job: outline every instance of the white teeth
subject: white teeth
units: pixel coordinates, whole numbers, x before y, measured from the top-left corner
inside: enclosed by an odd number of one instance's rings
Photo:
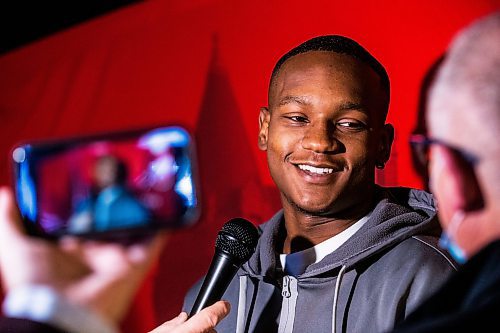
[[[301,170],[308,171],[312,173],[323,175],[324,174],[329,174],[333,172],[333,169],[331,168],[319,168],[308,165],[300,164],[298,166]]]

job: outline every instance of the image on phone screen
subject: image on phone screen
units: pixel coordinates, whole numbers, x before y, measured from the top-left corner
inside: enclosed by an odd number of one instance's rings
[[[193,142],[187,131],[181,127],[171,126],[142,131],[115,133],[89,137],[38,143],[28,143],[16,146],[11,153],[14,163],[14,182],[18,206],[29,233],[50,237],[59,237],[64,235],[128,237],[146,231],[161,228],[178,228],[193,224],[199,216],[199,205]]]

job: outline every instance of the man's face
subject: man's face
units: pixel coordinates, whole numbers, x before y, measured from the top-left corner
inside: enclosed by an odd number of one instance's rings
[[[481,135],[480,130],[485,131],[484,125],[479,129],[474,129],[473,118],[477,117],[477,113],[471,113],[471,109],[475,112],[482,103],[465,91],[449,86],[447,81],[441,81],[439,93],[434,94],[427,112],[427,118],[429,125],[429,137],[435,141],[429,148],[429,163],[430,187],[437,200],[439,221],[450,239],[469,257],[497,237],[496,232],[491,232],[490,225],[491,218],[485,205],[485,198],[476,169],[476,164],[479,160],[477,153],[479,149],[476,141]],[[488,149],[481,146],[481,150]]]
[[[96,184],[100,189],[103,189],[118,183],[117,182],[118,172],[118,163],[116,159],[112,157],[107,156],[99,159],[96,163],[94,172],[94,176]]]
[[[482,205],[482,197],[475,173],[474,166],[464,155],[475,155],[470,146],[477,146],[475,139],[480,137],[479,133],[473,129],[474,117],[468,118],[481,102],[477,100],[466,90],[457,91],[455,87],[450,87],[447,81],[442,80],[437,83],[439,90],[433,94],[428,106],[426,115],[429,129],[428,137],[439,140],[440,144],[431,145],[429,149],[429,163],[430,189],[435,196],[439,205],[438,214],[443,226],[446,230],[458,210],[476,209]],[[470,136],[471,130],[476,135]]]
[[[392,127],[384,124],[385,97],[378,75],[366,65],[348,56],[329,52],[314,51],[294,56],[284,63],[269,92],[269,109],[262,108],[260,118],[259,148],[266,151],[271,175],[280,190],[284,207],[290,206],[294,209],[314,215],[338,214],[355,208],[357,204],[370,199],[374,182],[374,169],[376,161],[385,163],[388,158],[392,141]]]

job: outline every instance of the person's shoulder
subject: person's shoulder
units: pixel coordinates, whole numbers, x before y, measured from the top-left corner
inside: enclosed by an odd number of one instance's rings
[[[440,248],[438,244],[439,240],[438,237],[431,235],[414,235],[397,244],[391,251],[393,256],[396,257],[403,262],[410,263],[415,263],[417,267],[421,265],[430,269],[435,269],[440,270],[444,268],[448,270],[456,271],[458,269],[458,265],[446,251]]]
[[[477,274],[481,274],[488,278],[488,279],[493,278],[498,279],[497,283],[500,284],[500,266],[497,264],[500,260],[500,239],[498,239],[493,241],[483,248],[477,253],[468,260],[461,268],[462,273],[460,273],[464,275]]]
[[[407,303],[408,309],[413,309],[423,300],[445,283],[451,276],[457,272],[457,266],[447,254],[437,246],[437,240],[432,236],[413,236],[403,240],[395,245],[382,255],[374,266],[381,278],[387,279],[388,283],[395,283],[408,289],[409,294]]]

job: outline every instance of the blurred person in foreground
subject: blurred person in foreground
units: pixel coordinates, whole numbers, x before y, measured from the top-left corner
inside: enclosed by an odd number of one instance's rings
[[[62,332],[79,333],[115,333],[146,274],[157,259],[165,241],[165,234],[159,234],[150,239],[141,241],[128,246],[112,243],[78,240],[73,237],[54,242],[25,235],[10,189],[0,188],[0,271],[3,289],[7,293],[3,303],[3,315],[0,319],[0,332],[37,332],[58,333]],[[229,312],[229,305],[221,301],[188,320],[186,313],[182,313],[177,317],[155,329],[153,333],[188,333],[209,332]]]
[[[444,231],[441,244],[449,249],[456,259],[464,264],[454,276],[435,294],[412,314],[397,328],[396,332],[498,331],[498,315],[500,308],[500,148],[499,140],[500,128],[500,11],[475,22],[460,32],[452,42],[429,91],[427,113],[428,135],[412,136],[411,143],[421,157],[422,164],[429,162],[430,187],[437,198],[440,218]]]

